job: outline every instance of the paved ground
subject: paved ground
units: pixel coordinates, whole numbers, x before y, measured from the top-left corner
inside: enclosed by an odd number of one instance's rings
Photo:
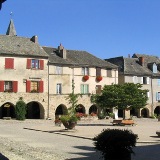
[[[137,144],[134,150],[136,154],[135,156],[132,156],[132,160],[159,160],[160,154],[160,137],[157,137],[156,132],[158,130],[160,130],[160,123],[155,119],[134,119],[137,125],[135,126],[112,126],[110,122],[113,121],[110,119],[108,120],[88,120],[78,122],[75,130],[65,130],[63,125],[60,127],[55,126],[53,120],[28,120],[24,121],[6,120],[0,120],[0,150],[2,154],[11,160],[39,160],[43,159],[48,160],[54,159],[61,160],[68,160],[66,159],[75,160],[95,160],[99,159],[100,153],[95,152],[93,144],[92,138],[98,134],[104,129],[110,128],[131,129],[136,135],[137,133],[139,138]],[[0,155],[0,160],[1,160],[2,155]]]

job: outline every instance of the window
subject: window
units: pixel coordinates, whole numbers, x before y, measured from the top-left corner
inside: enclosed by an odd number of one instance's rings
[[[101,68],[97,67],[96,70],[96,76],[101,76]]]
[[[112,70],[107,70],[107,77],[112,77]]]
[[[89,75],[89,68],[87,67],[82,67],[82,75]]]
[[[18,81],[0,81],[0,92],[17,92],[18,88]]]
[[[148,99],[150,96],[150,92],[148,90],[147,95]]]
[[[149,77],[143,77],[143,84],[149,84]]]
[[[26,83],[26,92],[37,93],[42,93],[43,91],[43,81],[42,80],[40,81],[31,81],[27,80]]]
[[[62,74],[62,67],[60,66],[56,66],[56,74]]]
[[[157,92],[156,95],[156,100],[159,101],[160,101],[160,92]]]
[[[153,67],[153,73],[157,73],[157,66],[154,62]]]
[[[138,77],[137,76],[133,76],[133,82],[135,85],[138,81]]]
[[[14,69],[14,59],[12,58],[5,58],[5,69]]]
[[[27,69],[38,69],[43,70],[44,68],[44,60],[32,59],[27,59]]]
[[[82,84],[81,87],[81,94],[88,94],[89,92],[89,85],[87,84]]]
[[[56,94],[62,94],[62,84],[58,83],[56,87]]]

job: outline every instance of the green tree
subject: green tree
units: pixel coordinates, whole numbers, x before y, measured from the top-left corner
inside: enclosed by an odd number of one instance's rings
[[[24,102],[22,97],[20,97],[18,103],[17,101],[15,111],[16,115],[16,119],[19,120],[25,120],[26,116],[25,118],[26,112],[26,103]]]
[[[106,108],[115,108],[124,110],[128,108],[132,109],[133,108],[137,109],[142,108],[147,104],[147,100],[148,100],[147,94],[148,90],[144,90],[140,88],[142,88],[142,84],[126,83],[122,84],[119,84],[105,85],[100,95],[93,95],[91,99],[91,102],[96,104],[103,109]]]

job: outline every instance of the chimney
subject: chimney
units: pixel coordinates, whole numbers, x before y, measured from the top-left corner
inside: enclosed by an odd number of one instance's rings
[[[30,40],[35,43],[38,43],[38,36],[33,36]]]
[[[139,57],[139,64],[142,66],[144,66],[144,57]]]
[[[66,59],[66,48],[65,50],[61,43],[60,42],[60,46],[58,46],[58,48],[59,56],[64,59]]]

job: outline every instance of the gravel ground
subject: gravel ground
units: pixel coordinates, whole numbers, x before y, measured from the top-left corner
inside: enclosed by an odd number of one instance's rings
[[[6,120],[0,120],[0,160],[61,160],[99,160],[100,154],[94,150],[93,141],[88,139],[78,138],[71,136],[63,135],[58,133],[57,130],[64,129],[63,126],[59,128],[57,127],[55,128],[53,121],[45,120],[28,120],[24,121]],[[156,137],[155,131],[159,130],[159,126],[160,122],[157,122],[157,120],[151,119],[136,119],[137,126],[133,127],[128,127],[127,128],[131,129],[136,133],[138,132],[141,140],[153,140],[156,142],[155,144],[151,143],[138,143],[134,150],[136,154],[135,156],[132,156],[132,160],[159,160],[160,154],[159,149],[160,151],[160,138]],[[84,121],[80,122],[79,126],[77,126],[77,131],[73,134],[83,134],[87,136],[93,135],[93,131],[98,134],[103,127],[109,127],[114,128],[111,126],[102,124],[109,124],[111,120],[105,121],[99,121],[89,121],[88,122]],[[48,127],[54,130],[51,132],[46,132],[31,130],[23,129],[26,127],[35,127],[37,126],[40,128]],[[119,127],[122,129],[126,127]]]

